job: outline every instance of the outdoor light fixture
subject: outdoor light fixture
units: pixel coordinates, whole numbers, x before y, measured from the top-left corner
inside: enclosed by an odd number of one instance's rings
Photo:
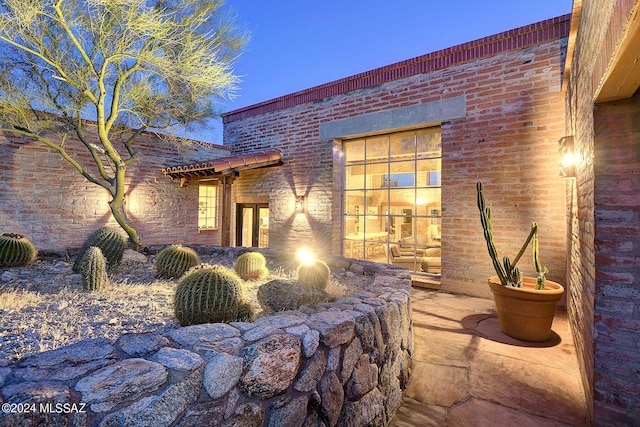
[[[305,197],[303,196],[296,196],[295,207],[295,212],[298,213],[304,213],[305,211]]]
[[[576,158],[574,148],[574,136],[564,136],[559,141],[559,150],[561,159],[560,166],[560,176],[564,178],[575,178],[576,174],[575,170]]]

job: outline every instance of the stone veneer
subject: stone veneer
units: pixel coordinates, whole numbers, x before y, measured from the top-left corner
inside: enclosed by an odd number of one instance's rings
[[[154,426],[232,425],[237,426],[341,426],[386,425],[400,404],[403,391],[407,386],[413,363],[413,336],[410,295],[410,277],[406,270],[385,265],[335,258],[329,262],[333,270],[346,270],[372,278],[364,289],[336,301],[265,316],[252,323],[208,324],[175,329],[163,335],[149,333],[124,335],[114,342],[104,339],[88,339],[66,347],[30,356],[0,369],[0,403],[29,403],[35,414],[0,414],[0,426],[30,425],[119,426],[123,425]],[[53,404],[48,412],[42,403]],[[73,412],[83,405],[85,412]]]

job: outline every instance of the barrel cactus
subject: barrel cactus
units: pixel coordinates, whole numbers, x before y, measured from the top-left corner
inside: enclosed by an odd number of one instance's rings
[[[222,266],[204,264],[188,271],[177,286],[174,301],[174,314],[180,325],[185,326],[207,323],[228,322],[239,320],[239,316],[246,316],[245,310],[239,310],[243,302],[243,294],[242,281],[233,270]]]
[[[297,278],[299,282],[311,285],[323,290],[326,288],[330,274],[330,269],[326,262],[319,260],[315,260],[308,263],[304,263],[299,266],[297,270]]]
[[[234,269],[239,276],[244,280],[258,280],[268,275],[268,270],[266,267],[266,259],[260,252],[246,252],[238,257],[234,266]]]
[[[236,316],[236,321],[241,322],[253,322],[255,315],[255,311],[252,305],[248,303],[242,303],[238,308]]]
[[[73,272],[80,273],[80,266],[83,256],[92,245],[100,248],[107,263],[107,268],[110,268],[118,264],[122,258],[127,245],[128,237],[126,233],[120,227],[114,226],[104,226],[90,235],[81,248],[73,268]]]
[[[158,253],[156,260],[156,271],[158,277],[167,279],[180,277],[189,269],[198,265],[199,263],[199,259],[197,253],[191,248],[180,245],[172,245],[165,248]]]
[[[80,263],[80,267],[82,278],[82,286],[84,290],[93,291],[104,288],[108,282],[108,278],[106,268],[106,260],[102,253],[101,249],[95,246],[91,246],[84,255]]]
[[[28,265],[36,259],[37,253],[32,243],[22,235],[11,233],[5,233],[0,236],[0,267],[12,267]]]

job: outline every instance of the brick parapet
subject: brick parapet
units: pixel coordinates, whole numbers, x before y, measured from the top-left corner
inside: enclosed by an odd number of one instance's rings
[[[409,77],[455,66],[492,56],[511,50],[517,50],[569,36],[570,15],[564,15],[535,23],[437,51],[317,86],[229,112],[223,115],[223,122],[228,123],[266,113],[316,101],[326,98]]]

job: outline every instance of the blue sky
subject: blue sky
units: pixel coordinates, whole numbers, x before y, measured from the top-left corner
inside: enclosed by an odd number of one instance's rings
[[[503,0],[452,0],[448,1],[420,0],[397,0],[393,2],[380,0],[267,1],[249,0],[227,0],[227,6],[236,10],[237,22],[251,31],[251,39],[234,66],[235,72],[242,78],[236,98],[221,105],[221,111],[230,111],[389,64],[571,12],[572,0],[547,0],[525,1]],[[191,138],[222,144],[222,124],[217,120],[213,130],[192,132]]]

